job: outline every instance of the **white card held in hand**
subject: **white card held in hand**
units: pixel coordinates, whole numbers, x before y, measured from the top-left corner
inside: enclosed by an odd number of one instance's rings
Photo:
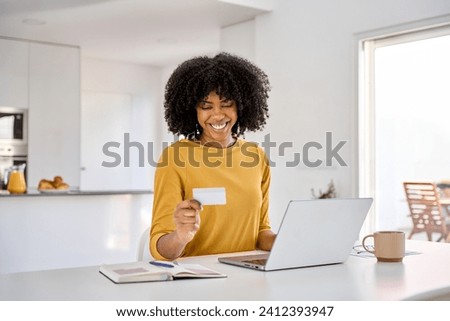
[[[198,201],[203,205],[225,205],[226,203],[226,191],[224,187],[219,187],[217,188],[193,188],[193,198]]]

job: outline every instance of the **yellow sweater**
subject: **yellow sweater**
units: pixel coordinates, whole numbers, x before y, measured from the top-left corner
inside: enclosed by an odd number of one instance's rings
[[[180,140],[164,150],[156,170],[154,186],[154,198],[150,246],[151,255],[157,259],[165,259],[158,253],[156,245],[159,238],[175,230],[173,219],[174,210],[177,204],[183,200],[193,198],[192,188],[226,187],[226,205],[204,206],[200,214],[201,220],[200,227],[192,241],[186,246],[182,256],[192,256],[252,250],[256,249],[256,244],[259,232],[270,229],[268,213],[270,176],[270,169],[263,150],[255,144],[239,140],[231,147],[224,149],[202,146],[197,143],[187,140]]]

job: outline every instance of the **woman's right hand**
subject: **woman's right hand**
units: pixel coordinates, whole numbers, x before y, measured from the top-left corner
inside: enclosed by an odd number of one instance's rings
[[[185,200],[179,203],[176,207],[174,214],[174,222],[176,226],[175,232],[178,239],[180,243],[185,244],[189,243],[194,237],[196,233],[200,227],[200,212],[202,208],[201,204],[197,201],[193,199]]]

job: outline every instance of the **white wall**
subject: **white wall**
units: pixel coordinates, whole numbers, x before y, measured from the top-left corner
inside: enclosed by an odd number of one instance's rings
[[[252,20],[236,24],[226,27],[221,30],[220,39],[220,50],[231,53],[236,54],[249,60],[254,62],[255,56],[255,21],[253,18]]]
[[[127,95],[131,96],[132,113],[131,118],[132,129],[130,137],[130,141],[137,141],[142,143],[145,147],[147,153],[147,142],[155,143],[160,135],[160,111],[162,104],[162,95],[160,85],[160,81],[161,73],[160,68],[144,65],[117,62],[84,57],[82,59],[82,67],[81,82],[82,92],[92,94],[112,94]],[[148,158],[146,154],[145,159],[145,167],[139,167],[136,161],[132,163],[132,188],[139,189],[150,189],[153,185],[153,178],[154,168],[148,164]],[[98,126],[109,126],[99,119]],[[111,161],[107,156],[106,158],[98,161]],[[133,149],[131,155],[136,157],[135,149]],[[152,158],[157,161],[157,155]]]
[[[395,0],[370,1],[366,0],[347,0],[343,1],[325,0],[316,1],[280,0],[274,2],[273,12],[258,16],[255,21],[255,61],[269,76],[272,86],[269,109],[271,114],[264,132],[246,136],[261,143],[265,134],[271,133],[271,140],[279,144],[283,142],[293,142],[294,147],[283,156],[273,147],[270,158],[277,163],[272,169],[271,204],[271,217],[275,228],[290,198],[311,198],[311,188],[325,190],[330,179],[334,180],[338,197],[356,196],[356,166],[355,159],[357,134],[356,127],[356,101],[357,89],[356,56],[357,34],[384,28],[445,15],[450,13],[450,2],[446,0],[413,0],[409,1]],[[340,141],[348,141],[342,148],[339,153],[348,166],[344,168],[334,161],[332,167],[321,166],[317,168],[311,168],[303,165],[292,168],[286,167],[286,161],[292,160],[292,152],[302,152],[302,146],[309,141],[316,141],[324,146],[326,132],[333,132],[333,147]],[[322,150],[309,156],[312,161],[325,158],[325,152]],[[221,32],[234,32],[226,28]]]

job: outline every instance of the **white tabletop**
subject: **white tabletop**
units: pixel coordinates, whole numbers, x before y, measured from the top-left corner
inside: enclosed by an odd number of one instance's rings
[[[418,251],[423,254],[406,256],[403,263],[377,263],[376,259],[351,256],[342,264],[266,272],[258,271],[222,264],[217,261],[217,256],[194,257],[182,260],[186,262],[198,263],[227,274],[227,279],[197,279],[127,284],[114,284],[98,272],[99,266],[7,274],[0,275],[0,300],[115,300],[119,301],[166,300],[174,301],[181,300],[221,301],[226,300],[313,300],[399,300],[410,299],[419,300],[445,296],[450,293],[450,244],[418,241],[407,241],[407,251]]]

